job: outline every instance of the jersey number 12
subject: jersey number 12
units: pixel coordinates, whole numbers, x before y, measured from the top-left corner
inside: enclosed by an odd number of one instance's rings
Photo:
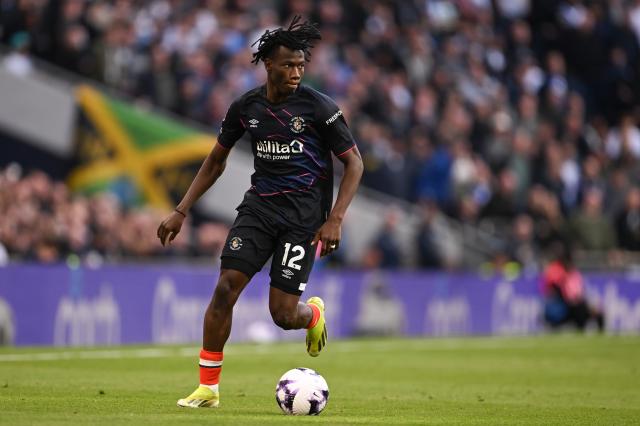
[[[291,247],[291,243],[285,243],[285,251],[282,260],[282,266],[288,265],[288,266],[297,270],[301,270],[301,266],[298,264],[296,262],[302,259],[305,255],[305,251],[302,246],[298,245]],[[290,258],[287,265],[287,259],[291,250],[292,255],[296,253],[298,254]]]

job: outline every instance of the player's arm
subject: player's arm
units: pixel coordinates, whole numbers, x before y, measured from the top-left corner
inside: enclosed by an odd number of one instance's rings
[[[168,242],[172,241],[179,232],[187,213],[195,203],[217,180],[222,174],[226,166],[226,161],[230,150],[216,143],[210,153],[208,154],[184,196],[176,208],[160,225],[157,231],[157,235],[163,246]]]
[[[218,140],[211,151],[205,159],[203,163],[183,198],[176,208],[158,227],[157,235],[163,246],[172,241],[180,231],[183,222],[187,213],[195,203],[216,181],[222,174],[225,168],[228,154],[238,139],[244,134],[245,130],[241,117],[241,101],[237,100],[230,107],[226,114]]]
[[[176,208],[178,210],[186,214],[195,203],[217,180],[222,174],[226,166],[226,161],[230,150],[224,147],[219,144],[215,144],[212,150],[205,159],[194,179],[183,198]]]
[[[344,165],[344,173],[340,185],[336,201],[326,221],[317,232],[312,243],[322,242],[321,257],[329,254],[338,248],[341,240],[341,227],[346,211],[354,196],[363,173],[363,165],[361,156],[341,110],[333,100],[326,96],[320,95],[316,99],[317,103],[316,111],[317,129],[327,143],[331,151]]]
[[[337,157],[344,164],[344,172],[340,183],[336,201],[331,211],[327,220],[317,232],[312,245],[318,241],[322,241],[321,256],[324,256],[338,249],[341,238],[341,227],[347,209],[354,197],[363,173],[363,162],[358,148],[355,146]]]

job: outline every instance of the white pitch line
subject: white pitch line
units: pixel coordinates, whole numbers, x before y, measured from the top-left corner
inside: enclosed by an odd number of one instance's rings
[[[330,352],[343,353],[349,353],[365,351],[380,352],[396,351],[399,347],[404,351],[444,351],[464,349],[489,350],[502,349],[529,349],[537,346],[534,340],[520,341],[516,339],[485,338],[477,340],[460,340],[436,339],[420,341],[391,341],[385,342],[357,341],[343,341],[335,342],[330,348]],[[52,361],[79,359],[87,360],[96,359],[150,358],[179,357],[197,357],[200,347],[169,348],[117,349],[65,351],[7,354],[0,354],[0,362],[17,362]],[[240,356],[262,354],[293,354],[301,352],[301,345],[296,343],[287,343],[275,345],[236,346],[231,345],[224,350],[229,355]]]
[[[36,353],[6,354],[0,354],[0,362],[46,361],[52,361],[76,359],[110,359],[133,358],[158,358],[172,356],[176,356],[176,350],[157,349],[151,348],[149,349],[127,350],[103,350],[71,351],[50,352]]]

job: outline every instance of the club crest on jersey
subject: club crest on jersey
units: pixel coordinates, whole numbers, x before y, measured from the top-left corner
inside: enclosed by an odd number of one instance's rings
[[[240,249],[242,247],[243,243],[241,238],[237,237],[233,237],[230,241],[229,244],[229,248],[234,251],[236,251]]]
[[[303,118],[299,116],[296,116],[292,117],[289,123],[290,128],[292,132],[297,133],[301,133],[304,131],[305,127],[305,122]]]

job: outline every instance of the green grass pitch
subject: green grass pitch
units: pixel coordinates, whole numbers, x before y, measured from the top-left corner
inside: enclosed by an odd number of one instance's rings
[[[183,409],[176,407],[176,400],[190,393],[197,383],[197,347],[156,346],[80,349],[22,348],[0,348],[0,424],[83,425],[151,424],[155,425],[204,424],[220,425],[341,424],[381,425],[396,424],[542,424],[547,425],[578,424],[613,425],[640,424],[640,337],[554,335],[522,338],[393,339],[332,341],[319,358],[308,358],[301,342],[259,346],[246,344],[228,345],[221,384],[221,407],[217,409]],[[326,378],[330,388],[329,404],[319,417],[288,417],[281,413],[275,401],[274,392],[277,379],[288,369],[302,366],[316,369]]]

